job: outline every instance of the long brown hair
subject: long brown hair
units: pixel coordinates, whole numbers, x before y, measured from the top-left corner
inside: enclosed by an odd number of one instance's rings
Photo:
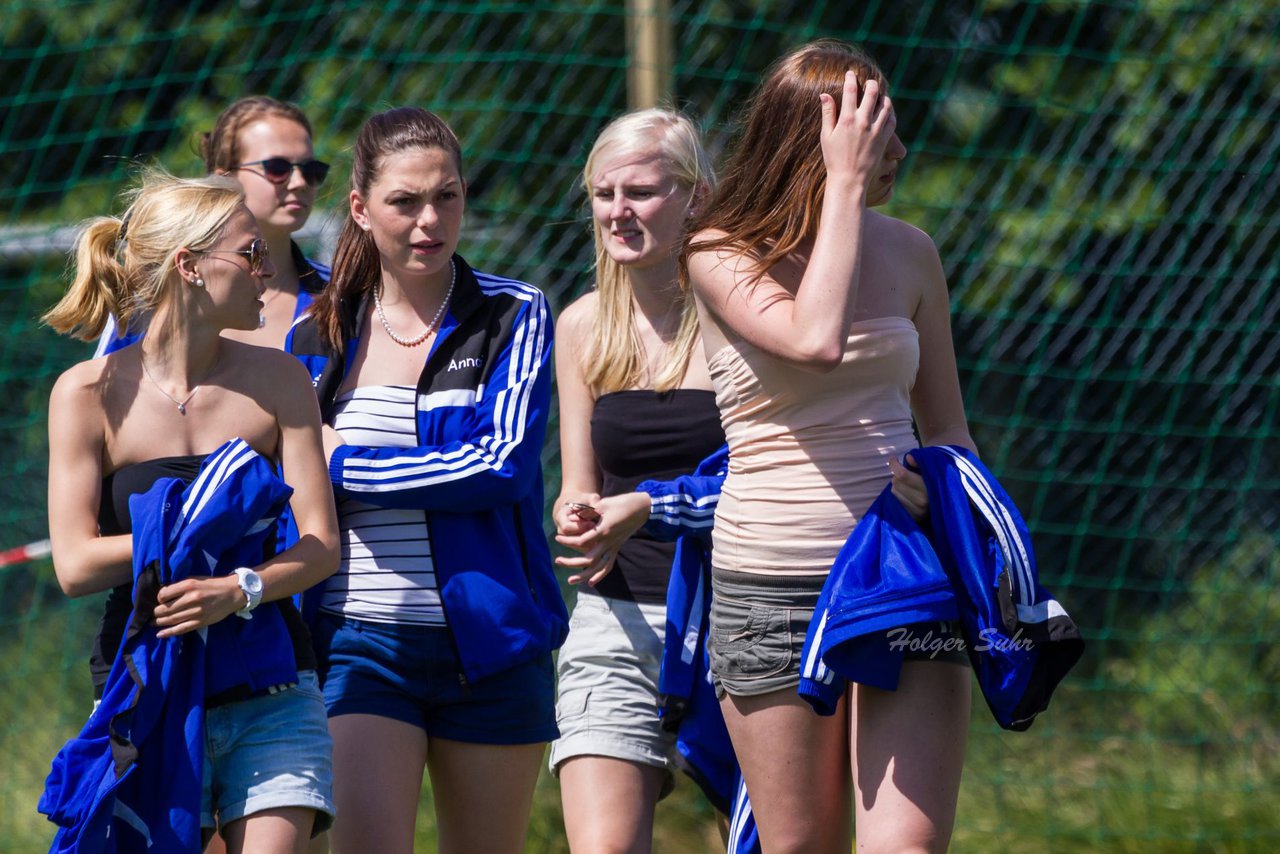
[[[398,107],[372,116],[361,128],[354,147],[351,187],[366,199],[386,157],[402,151],[420,149],[444,150],[455,158],[460,176],[462,172],[461,146],[455,134],[444,121],[430,111],[414,107]],[[335,349],[342,350],[344,336],[340,307],[348,303],[356,304],[380,282],[381,271],[380,256],[371,234],[361,229],[348,210],[335,249],[330,282],[313,305],[311,313],[322,340]]]
[[[883,92],[889,91],[882,71],[867,54],[855,46],[835,40],[825,39],[804,44],[773,64],[745,110],[741,134],[729,158],[721,182],[701,214],[692,219],[680,261],[681,287],[688,287],[687,255],[697,252],[725,250],[752,251],[757,257],[752,272],[760,276],[816,232],[826,183],[826,172],[820,144],[821,120],[818,94],[826,92],[840,105],[845,72],[854,71],[861,89],[868,79],[875,79]],[[720,237],[699,237],[698,233],[713,229],[725,233]]]
[[[682,380],[698,339],[698,323],[695,303],[687,291],[681,290],[675,307],[682,318],[667,358],[654,377],[649,377],[642,344],[636,329],[631,284],[627,270],[611,258],[605,249],[605,235],[599,222],[592,216],[596,260],[597,320],[588,336],[583,362],[586,383],[598,395],[649,383],[659,392],[675,388]],[[661,156],[666,170],[681,188],[696,196],[713,188],[715,175],[695,124],[685,115],[670,109],[652,108],[624,114],[610,122],[596,139],[583,170],[582,183],[588,194],[592,193],[594,176],[602,161],[616,157],[650,152]]]
[[[197,253],[217,243],[228,221],[243,205],[243,189],[231,178],[216,176],[194,179],[178,179],[156,168],[145,171],[140,188],[131,194],[131,203],[122,218],[100,217],[88,221],[82,228],[74,251],[76,277],[65,295],[41,320],[57,331],[87,341],[97,340],[109,316],[114,314],[125,329],[133,318],[153,313],[168,298],[176,252],[184,247]]]
[[[240,165],[239,133],[247,125],[265,116],[276,116],[293,121],[305,129],[309,138],[313,135],[311,126],[306,116],[300,108],[293,104],[265,96],[248,96],[236,100],[219,114],[212,130],[201,135],[199,145],[199,152],[204,161],[207,173],[226,173]]]

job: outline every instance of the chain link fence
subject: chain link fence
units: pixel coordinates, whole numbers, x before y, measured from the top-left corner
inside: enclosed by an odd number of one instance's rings
[[[875,0],[857,4],[819,0],[672,0],[675,103],[699,119],[716,154],[731,140],[737,114],[764,67],[789,47],[822,35],[860,42],[879,60],[892,83],[901,136],[910,150],[887,212],[926,229],[938,244],[950,280],[961,378],[975,439],[1033,529],[1042,577],[1087,633],[1089,652],[1030,733],[1002,733],[976,703],[954,850],[1269,851],[1280,847],[1280,643],[1280,442],[1280,252],[1280,134],[1280,2]],[[577,175],[594,134],[627,104],[626,7],[622,2],[263,0],[233,2],[6,0],[0,20],[0,370],[7,452],[0,464],[0,550],[45,537],[46,397],[57,374],[90,351],[37,325],[66,283],[64,250],[75,222],[110,209],[135,160],[155,160],[180,175],[199,172],[193,139],[232,98],[257,92],[299,102],[315,125],[317,154],[336,166],[302,242],[323,258],[344,208],[350,143],[367,114],[397,104],[421,104],[445,116],[463,140],[470,198],[462,251],[476,266],[539,284],[559,307],[590,285],[590,233]],[[64,600],[46,559],[0,568],[0,758],[0,849],[25,852],[47,846],[52,827],[33,811],[50,758],[83,721],[91,701],[85,663],[100,603]],[[658,850],[712,850],[717,843],[709,808],[685,786],[659,810]],[[555,782],[541,781],[529,850],[565,851]],[[433,845],[431,810],[422,810],[420,846]],[[554,437],[546,452],[550,481],[559,472]]]

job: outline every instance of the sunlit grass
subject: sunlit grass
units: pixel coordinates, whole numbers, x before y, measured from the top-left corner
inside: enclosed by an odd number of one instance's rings
[[[1130,682],[1121,694],[1082,678],[1061,687],[1050,710],[1026,733],[999,732],[977,693],[953,851],[1269,852],[1280,849],[1280,720],[1238,718],[1230,731],[1161,735],[1145,722],[1167,704],[1187,702],[1185,696]],[[83,723],[92,702],[85,661],[96,626],[98,601],[68,603],[51,583],[34,583],[36,569],[0,576],[0,595],[13,606],[0,624],[0,749],[0,852],[46,851],[53,827],[34,810],[53,754]],[[674,794],[659,805],[654,841],[657,852],[709,852],[721,849],[714,812],[691,782],[681,778]],[[558,785],[544,770],[537,787],[527,847],[529,852],[567,852]],[[418,816],[417,850],[435,851],[435,830],[428,785]],[[1231,682],[1231,673],[1205,677],[1218,684]]]

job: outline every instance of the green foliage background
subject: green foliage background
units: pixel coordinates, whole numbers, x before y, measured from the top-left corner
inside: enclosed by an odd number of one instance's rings
[[[716,153],[729,143],[737,114],[764,67],[786,49],[815,36],[840,36],[866,45],[893,81],[900,133],[910,150],[889,212],[926,229],[938,243],[952,287],[955,336],[975,439],[1032,526],[1042,577],[1088,634],[1089,652],[1030,733],[1000,733],[977,701],[954,850],[1270,851],[1280,847],[1280,661],[1277,657],[1280,322],[1278,318],[1280,3],[1171,0],[894,0],[854,4],[821,0],[673,0],[677,101],[700,119]],[[182,175],[199,171],[192,140],[230,99],[256,91],[297,101],[314,120],[319,154],[336,165],[323,207],[340,212],[353,133],[372,110],[410,102],[443,114],[463,138],[471,195],[464,252],[477,265],[540,284],[559,307],[588,286],[591,248],[577,174],[594,133],[626,104],[623,2],[429,2],[329,0],[1,1],[0,20],[0,377],[7,452],[0,464],[0,548],[44,537],[45,404],[53,378],[89,350],[39,329],[36,319],[64,287],[63,228],[112,207],[134,158],[153,158]],[[84,665],[100,603],[64,600],[46,561],[0,570],[0,762],[0,849],[41,850],[52,833],[33,809],[49,759],[82,722],[91,700]],[[717,843],[710,810],[686,783],[659,811],[659,850],[712,850]],[[565,851],[555,782],[540,783],[529,850]],[[434,846],[429,801],[423,800],[420,847]],[[549,492],[558,476],[555,446],[547,446]]]

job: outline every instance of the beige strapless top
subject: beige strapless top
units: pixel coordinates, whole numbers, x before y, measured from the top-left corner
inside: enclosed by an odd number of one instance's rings
[[[841,364],[828,374],[811,373],[791,366],[742,341],[726,345],[711,358],[709,366],[730,451],[729,469],[717,510],[713,535],[713,563],[718,568],[749,573],[824,575],[858,520],[890,479],[888,459],[915,447],[909,398],[919,365],[919,335],[910,319],[887,316],[853,323]]]

